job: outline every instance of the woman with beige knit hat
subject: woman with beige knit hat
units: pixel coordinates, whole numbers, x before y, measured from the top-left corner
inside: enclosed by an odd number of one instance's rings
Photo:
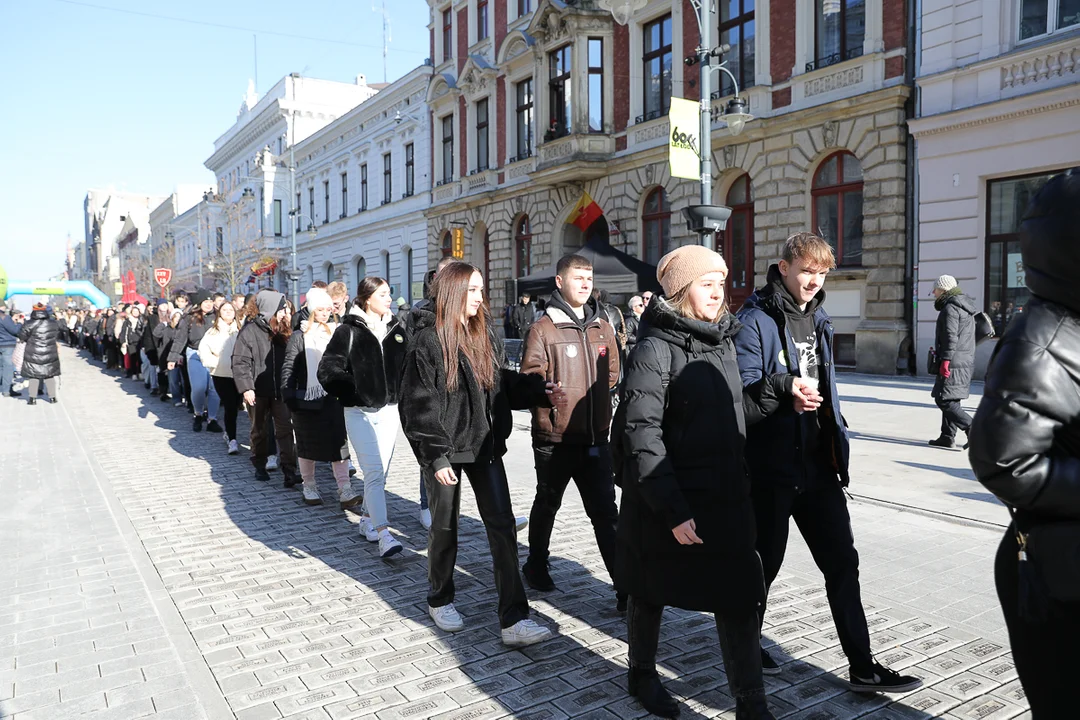
[[[746,426],[777,406],[781,396],[790,391],[791,381],[785,374],[766,379],[743,390],[732,338],[741,326],[727,310],[724,288],[728,270],[722,256],[702,246],[683,246],[662,257],[656,274],[665,294],[649,304],[641,319],[638,341],[628,361],[622,399],[612,436],[621,460],[622,504],[619,517],[616,588],[628,593],[629,689],[652,714],[676,718],[680,708],[661,684],[654,665],[664,605],[714,613],[725,666],[738,720],[773,719],[766,702],[758,646],[758,611],[766,597],[762,570],[755,548],[755,523],[743,453]]]

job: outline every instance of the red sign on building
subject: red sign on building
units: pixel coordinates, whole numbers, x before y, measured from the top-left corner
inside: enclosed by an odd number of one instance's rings
[[[158,285],[163,288],[167,286],[171,279],[172,273],[171,269],[165,268],[156,268],[154,271],[154,278]]]

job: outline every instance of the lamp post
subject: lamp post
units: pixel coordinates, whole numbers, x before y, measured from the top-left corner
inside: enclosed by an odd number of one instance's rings
[[[731,135],[738,136],[753,117],[749,114],[746,100],[740,97],[737,80],[726,66],[726,60],[713,64],[713,58],[720,58],[732,48],[728,45],[712,48],[711,5],[708,0],[690,0],[698,23],[700,40],[694,56],[686,60],[687,65],[698,64],[700,97],[699,130],[700,204],[690,206],[684,211],[691,229],[700,234],[701,244],[706,244],[706,235],[723,230],[730,215],[730,208],[712,205],[712,164],[711,159],[712,139],[711,134],[712,70],[718,70],[728,74],[734,86],[734,96],[728,101],[722,116]],[[626,26],[634,13],[647,5],[647,0],[597,0],[601,9],[610,11],[616,23]]]

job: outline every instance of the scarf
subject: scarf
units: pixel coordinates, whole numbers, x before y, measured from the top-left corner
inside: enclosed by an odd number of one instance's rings
[[[328,323],[329,332],[325,331],[321,325],[310,320],[303,323],[301,329],[304,335],[306,368],[307,368],[307,384],[304,399],[308,401],[314,401],[326,396],[327,392],[318,381],[317,372],[324,352],[337,326],[337,323]]]

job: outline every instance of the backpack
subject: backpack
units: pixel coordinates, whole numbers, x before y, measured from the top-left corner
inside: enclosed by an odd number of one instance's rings
[[[625,434],[626,416],[626,404],[621,396],[625,389],[625,385],[621,388],[618,406],[612,421],[610,437],[610,449],[615,485],[621,488],[626,456],[623,442]],[[664,407],[666,411],[668,403],[668,396],[667,392],[674,367],[670,347],[667,342],[659,341],[656,345],[655,351],[661,370],[661,386],[664,393]],[[643,346],[639,343],[632,352],[637,352],[637,348]]]

